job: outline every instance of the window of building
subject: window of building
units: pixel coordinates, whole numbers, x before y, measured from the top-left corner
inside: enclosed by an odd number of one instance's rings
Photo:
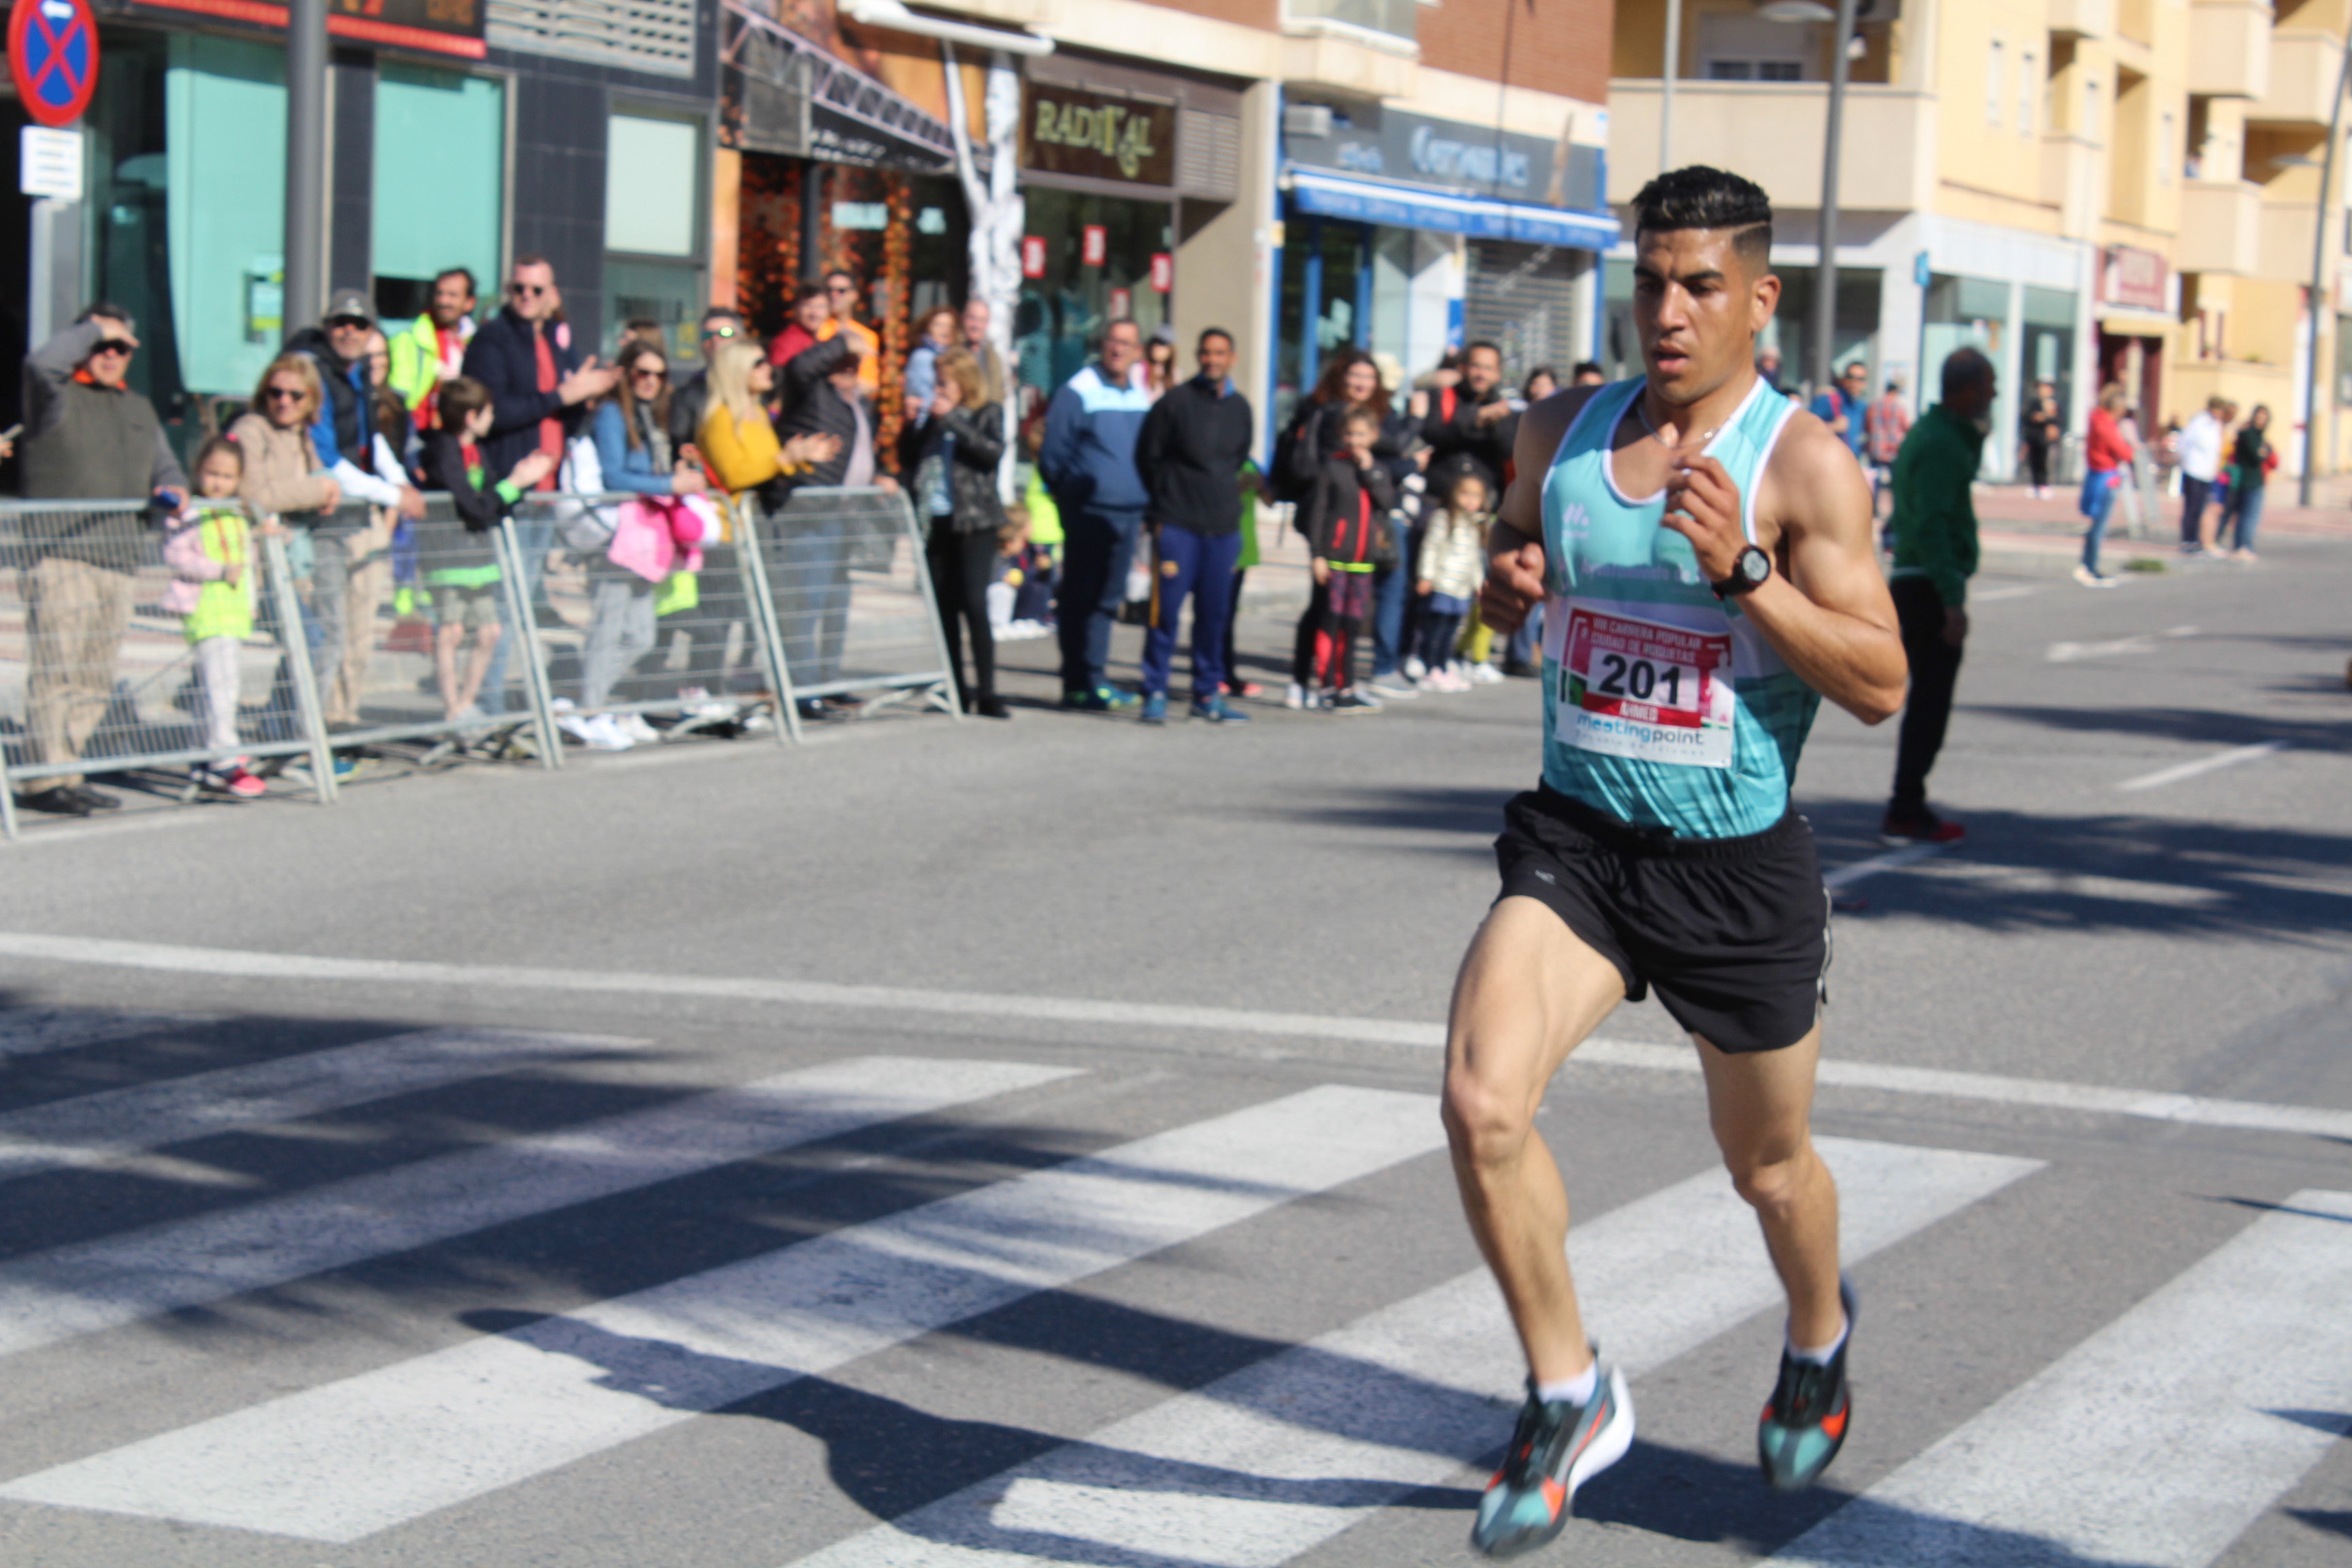
[[[2174,111],[2168,110],[2161,113],[2159,121],[2159,140],[2157,156],[2158,177],[2159,184],[2168,185],[2173,184],[2176,162],[2182,154],[2176,135],[2178,122]]]
[[[371,247],[376,304],[388,318],[412,317],[424,311],[435,275],[458,266],[473,272],[483,300],[495,302],[501,273],[505,114],[504,84],[499,79],[425,68],[380,59],[374,98]]]
[[[690,357],[698,347],[693,329],[703,299],[701,195],[703,128],[700,121],[618,113],[609,118],[606,153],[605,228],[608,348],[629,321],[656,322],[675,358]]]
[[[2035,54],[2029,50],[2021,55],[2018,87],[2018,127],[2021,135],[2032,136],[2035,127],[2035,97],[2042,89]]]
[[[690,77],[694,70],[695,0],[488,0],[487,37],[492,46],[531,53],[560,56],[647,72]]]
[[[1990,41],[1988,48],[1985,98],[1985,113],[1989,124],[1999,126],[2002,120],[2002,105],[2005,88],[2005,46],[2002,39],[1996,37]]]
[[[278,351],[282,321],[286,92],[284,50],[277,45],[198,34],[171,34],[164,106],[167,131],[154,194],[170,193],[160,216],[168,237],[169,274],[181,376],[194,392],[247,394]]]
[[[1713,15],[1701,17],[1699,42],[1699,75],[1712,80],[1796,82],[1818,78],[1813,63],[1821,52],[1815,26],[1790,25],[1752,15]]]

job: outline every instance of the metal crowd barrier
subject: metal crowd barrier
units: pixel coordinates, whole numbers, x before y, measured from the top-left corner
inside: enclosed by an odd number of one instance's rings
[[[803,704],[823,701],[860,716],[910,700],[961,718],[961,708],[915,513],[902,489],[809,486],[796,490],[775,514],[758,519],[753,529],[781,640],[787,721],[797,738]]]
[[[739,536],[744,509],[716,496],[693,507],[707,534],[697,545],[699,564],[657,580],[614,561],[593,541],[614,530],[634,496],[617,492],[593,496],[534,494],[518,506],[511,525],[526,554],[536,552],[548,559],[534,630],[556,727],[594,749],[772,730],[783,738],[773,636],[763,595]]]
[[[372,517],[366,506],[345,508],[312,530],[311,604],[322,626],[316,653],[323,715],[336,748],[416,747],[420,765],[436,765],[467,756],[512,761],[535,755],[545,769],[561,765],[560,749],[547,723],[541,666],[531,655],[530,598],[535,576],[510,528],[470,532],[445,493],[425,496],[425,516],[401,526],[396,519]]]
[[[772,729],[779,742],[800,739],[803,703],[863,716],[908,700],[961,714],[913,508],[895,489],[826,488],[800,489],[771,518],[746,499],[717,505],[721,522],[695,569],[653,581],[614,564],[580,518],[626,505],[629,496],[531,495],[495,531],[469,533],[446,495],[427,495],[425,518],[408,523],[358,505],[254,537],[254,623],[229,659],[215,647],[208,668],[236,670],[235,745],[207,740],[207,688],[181,616],[163,603],[175,578],[147,506],[139,500],[0,502],[0,835],[18,836],[15,798],[95,771],[189,801],[200,791],[189,770],[244,761],[263,776],[298,778],[321,805],[336,799],[335,752],[414,745],[424,765],[470,756],[562,766],[564,734],[584,741],[596,719],[630,726],[640,742]]]
[[[239,582],[249,583],[250,636],[216,639],[201,658],[180,614],[163,606],[174,575],[164,561],[165,534],[150,524],[149,506],[138,500],[0,501],[0,834],[13,840],[19,831],[15,795],[74,785],[88,773],[129,776],[133,786],[192,799],[199,788],[189,770],[247,762],[264,777],[305,765],[310,794],[322,804],[334,799],[334,779],[309,659],[289,657],[288,643],[300,647],[309,624],[284,538],[249,534]],[[235,738],[220,744],[210,735],[216,719]]]

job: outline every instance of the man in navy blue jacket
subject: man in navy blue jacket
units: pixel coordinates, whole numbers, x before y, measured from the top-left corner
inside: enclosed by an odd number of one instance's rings
[[[530,450],[545,450],[560,463],[565,438],[582,428],[575,409],[613,388],[614,372],[598,366],[593,354],[583,359],[574,346],[571,323],[552,319],[560,303],[551,266],[543,257],[518,257],[509,276],[507,307],[477,332],[467,347],[462,372],[491,391],[494,419],[489,437],[480,447],[488,483],[496,484]]]
[[[1098,711],[1133,707],[1137,697],[1109,686],[1107,672],[1111,634],[1124,599],[1125,585],[1150,497],[1134,460],[1137,440],[1152,402],[1129,378],[1141,354],[1140,333],[1134,321],[1120,320],[1108,326],[1099,343],[1097,363],[1085,367],[1056,391],[1048,406],[1045,432],[1037,468],[1059,509],[1066,537],[1058,613],[1065,707]]]

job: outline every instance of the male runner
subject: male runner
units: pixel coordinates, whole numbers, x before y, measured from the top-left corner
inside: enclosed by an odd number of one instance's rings
[[[1692,166],[1656,178],[1636,196],[1634,314],[1647,375],[1558,394],[1525,414],[1480,603],[1489,626],[1508,630],[1545,597],[1543,781],[1507,807],[1500,896],[1470,946],[1454,994],[1444,1109],[1465,1213],[1508,1307],[1530,1366],[1529,1394],[1502,1466],[1481,1501],[1472,1541],[1496,1557],[1534,1549],[1560,1532],[1578,1486],[1627,1451],[1634,1422],[1623,1379],[1587,1344],[1564,1249],[1569,1213],[1561,1175],[1531,1121],[1553,1073],[1620,1001],[1654,988],[1700,1053],[1713,1130],[1738,1191],[1755,1209],[1789,1300],[1788,1346],[1759,1432],[1764,1477],[1778,1489],[1810,1485],[1846,1434],[1845,1349],[1853,1305],[1838,1275],[1837,1193],[1809,1137],[1829,907],[1809,828],[1789,799],[1796,763],[1822,695],[1874,724],[1899,710],[1906,671],[1895,616],[1872,548],[1869,486],[1846,443],[1759,379],[1754,345],[1781,291],[1769,267],[1771,211],[1764,192],[1738,175]]]

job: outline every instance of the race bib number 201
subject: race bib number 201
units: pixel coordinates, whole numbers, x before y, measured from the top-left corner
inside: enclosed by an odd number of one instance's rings
[[[1609,613],[1579,605],[1570,607],[1558,652],[1557,739],[1568,745],[1619,757],[1717,768],[1730,768],[1735,754],[1731,631],[1696,631]]]

